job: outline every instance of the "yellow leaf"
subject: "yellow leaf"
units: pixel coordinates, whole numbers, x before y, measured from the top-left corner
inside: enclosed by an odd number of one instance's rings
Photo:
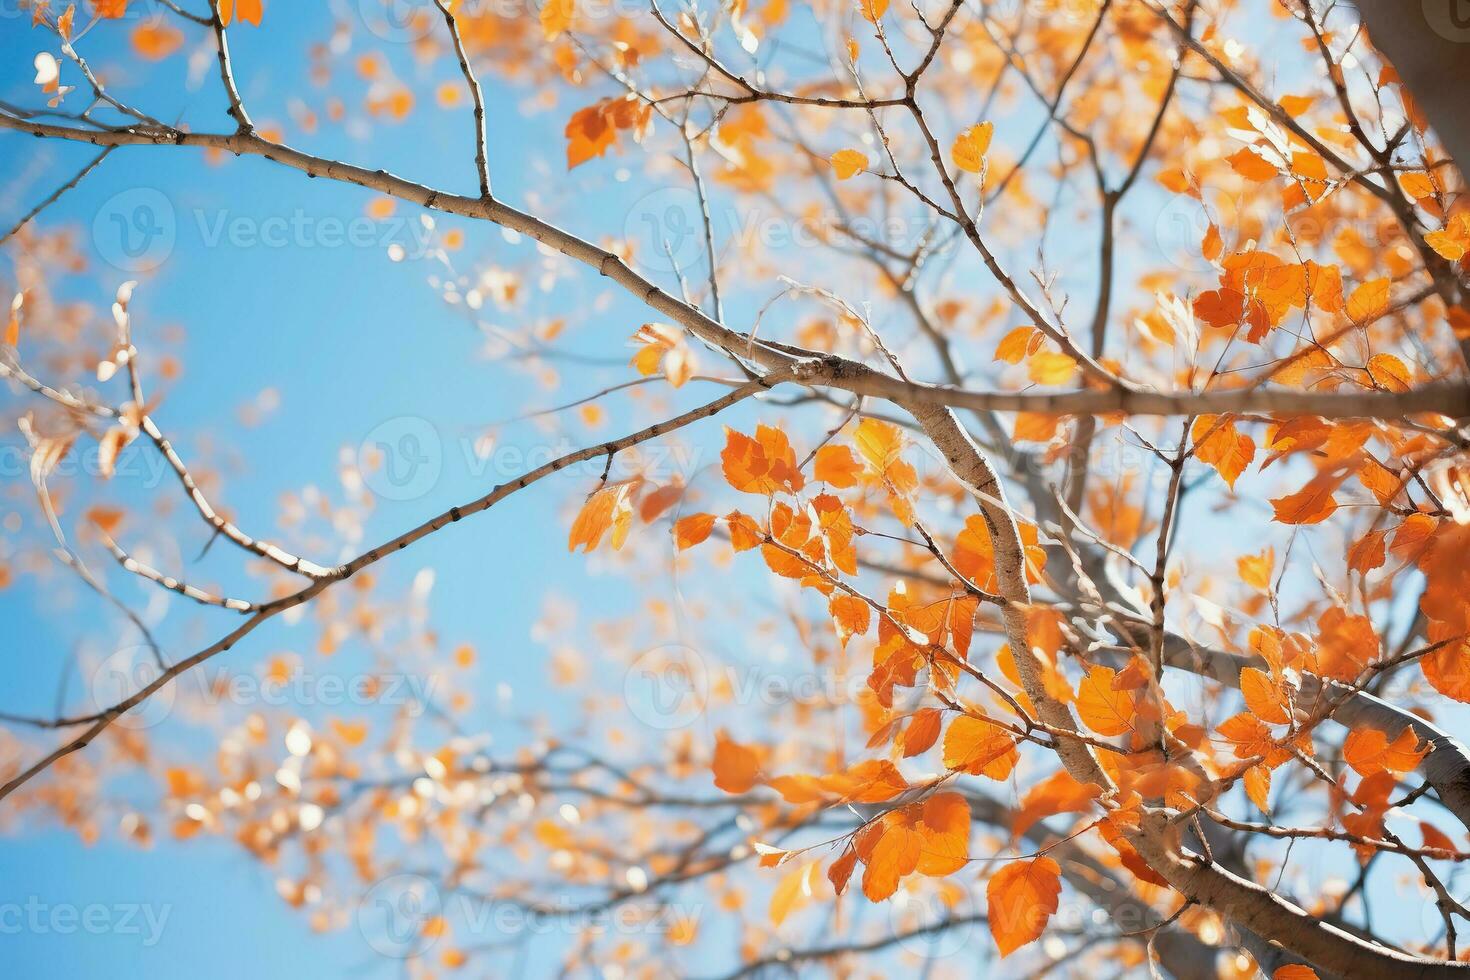
[[[1367,363],[1366,368],[1370,378],[1377,387],[1390,392],[1405,392],[1409,390],[1411,377],[1408,369],[1400,358],[1390,353],[1381,353],[1372,356]]]
[[[1271,769],[1263,764],[1248,768],[1243,776],[1243,783],[1248,798],[1264,813],[1269,814],[1269,794],[1271,782]]]
[[[576,12],[576,0],[544,0],[540,12],[540,23],[545,39],[551,41],[570,29]]]
[[[846,180],[867,169],[868,165],[868,157],[859,151],[851,149],[842,149],[832,154],[829,161],[839,180]]]
[[[1043,385],[1062,385],[1071,381],[1077,371],[1077,363],[1073,358],[1063,353],[1043,350],[1033,354],[1027,362],[1028,376],[1033,382]]]
[[[1271,575],[1274,569],[1274,548],[1268,548],[1258,554],[1243,556],[1237,559],[1237,569],[1241,579],[1248,586],[1261,592],[1269,592]]]
[[[859,12],[863,18],[876,25],[887,9],[889,0],[858,0]]]
[[[1387,311],[1389,304],[1389,280],[1385,277],[1361,283],[1346,300],[1346,314],[1356,323],[1362,324],[1375,319]]]
[[[811,861],[800,866],[783,877],[772,893],[769,908],[769,914],[772,925],[779,926],[791,912],[808,904],[812,899],[820,861]]]
[[[993,135],[993,123],[986,121],[971,127],[963,132],[954,140],[951,150],[951,157],[956,167],[965,172],[980,173],[984,166],[985,157]]]
[[[1444,229],[1427,233],[1424,237],[1427,244],[1443,257],[1453,262],[1459,262],[1470,249],[1470,215],[1460,212],[1453,216]]]

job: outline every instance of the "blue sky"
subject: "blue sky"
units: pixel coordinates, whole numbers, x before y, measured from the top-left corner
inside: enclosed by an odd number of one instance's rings
[[[568,388],[555,393],[481,358],[479,335],[425,285],[426,262],[390,262],[387,243],[414,241],[419,215],[404,208],[363,247],[334,245],[334,229],[361,225],[370,194],[248,158],[210,165],[199,152],[121,150],[41,219],[46,228],[74,227],[97,255],[118,255],[109,217],[162,194],[174,242],[162,266],[142,278],[133,306],[138,344],[146,352],[168,325],[183,325],[187,339],[173,347],[185,370],[155,414],[187,457],[208,459],[228,474],[222,503],[242,525],[275,534],[279,494],[313,484],[335,494],[340,454],[396,420],[424,420],[442,441],[442,475],[427,493],[408,501],[381,498],[367,525],[368,538],[386,537],[485,490],[486,475],[463,451],[490,423],[555,403],[594,372],[567,368]],[[224,838],[173,843],[167,833],[147,852],[119,841],[112,826],[93,847],[24,815],[9,815],[0,854],[4,902],[22,904],[28,926],[17,934],[0,921],[0,972],[10,976],[195,975],[203,963],[217,976],[395,974],[400,964],[377,957],[354,928],[321,936],[275,894],[274,874]],[[378,568],[385,591],[404,591],[420,568],[438,569],[431,610],[441,634],[479,647],[476,687],[510,683],[528,713],[549,707],[544,659],[530,635],[549,580],[579,594],[588,617],[627,596],[612,579],[589,580],[586,561],[565,551],[565,510],[586,473],[551,481],[552,494],[522,495]],[[42,582],[27,576],[0,595],[5,710],[46,713],[52,705],[66,652],[79,642],[97,649],[126,625],[55,575]],[[424,107],[403,126],[385,127],[364,143],[326,132],[311,141],[317,153],[369,160],[442,187],[474,188],[468,125],[463,113]],[[275,6],[262,29],[233,30],[236,62],[257,120],[286,119],[282,94],[301,84],[306,47],[330,33],[330,18]],[[86,162],[89,149],[0,135],[0,169],[12,176],[0,196],[0,215],[7,224]],[[562,167],[559,124],[543,117],[492,145],[498,191],[514,200]],[[140,90],[165,97],[200,129],[224,123],[222,96],[212,70],[192,92],[169,62]],[[28,66],[40,39],[10,13],[0,25],[5,50],[0,91],[17,104],[35,100]],[[627,358],[621,342],[637,328],[637,313],[619,297],[590,322],[574,321],[567,338],[614,359]],[[230,617],[171,602],[158,632],[163,647],[178,656],[225,628]],[[251,670],[274,652],[311,646],[311,630],[271,623],[220,661],[234,670]],[[507,244],[496,228],[459,223],[467,239],[456,260],[467,265],[487,256],[514,268],[528,260],[528,247]],[[573,422],[560,437],[527,424],[500,429],[499,447],[531,453],[597,438]],[[116,286],[135,274],[100,260],[63,291],[105,306]],[[561,283],[555,302],[533,295],[527,317],[588,303],[603,288],[581,272]],[[195,572],[247,593],[259,583],[239,574],[239,554],[217,544]],[[129,24],[103,24],[81,49],[96,66],[116,65]],[[236,412],[269,386],[280,392],[280,408],[257,427],[242,426]],[[179,493],[170,481],[151,493],[120,478],[102,489],[103,498],[136,502]],[[158,739],[208,753],[207,737],[171,718],[156,731]],[[189,561],[205,541],[196,520],[179,509],[179,557]],[[107,907],[106,929],[67,928],[67,908]],[[148,609],[150,620],[165,610],[155,597],[125,579],[113,579],[122,597]],[[622,214],[591,207],[578,215],[590,226],[621,232]],[[252,243],[272,228],[291,227],[285,248]],[[123,922],[123,906],[139,905],[136,933]],[[0,502],[5,513],[31,504],[19,493]],[[88,700],[84,684],[72,683],[70,703]],[[507,122],[514,109],[495,108],[490,125]],[[150,910],[163,927],[155,938],[142,911]],[[616,415],[601,437],[622,430]]]

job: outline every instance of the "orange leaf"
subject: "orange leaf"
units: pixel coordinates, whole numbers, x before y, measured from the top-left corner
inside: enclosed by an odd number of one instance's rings
[[[1234,154],[1226,158],[1234,171],[1252,181],[1263,182],[1278,176],[1278,168],[1247,148],[1243,148]]]
[[[772,925],[779,926],[791,912],[805,905],[811,901],[818,869],[820,865],[820,861],[811,861],[798,867],[783,877],[772,892],[769,907],[769,915]]]
[[[901,811],[891,811],[885,816],[881,835],[873,845],[868,857],[862,883],[864,894],[873,902],[883,901],[893,895],[902,877],[915,871],[922,853],[923,840]]]
[[[732,741],[722,729],[716,736],[716,745],[711,766],[716,787],[730,793],[737,794],[747,792],[756,784],[759,771],[759,762],[755,750]]]
[[[1350,548],[1348,556],[1349,568],[1364,575],[1384,564],[1386,559],[1385,539],[1387,534],[1387,529],[1378,529],[1367,534]]]
[[[1253,460],[1256,448],[1254,442],[1249,436],[1237,433],[1233,420],[1228,419],[1222,420],[1217,415],[1200,415],[1192,426],[1192,437],[1195,442],[1195,453],[1201,461],[1213,466],[1232,490],[1238,477]]]
[[[715,515],[707,513],[699,513],[679,519],[674,526],[676,548],[681,551],[701,543],[708,538],[712,531],[716,519]]]
[[[1271,784],[1271,769],[1264,765],[1256,765],[1247,769],[1243,776],[1243,784],[1248,798],[1264,813],[1269,814],[1269,792]]]
[[[1389,304],[1389,289],[1390,283],[1387,278],[1380,278],[1360,284],[1347,299],[1345,310],[1350,319],[1361,324],[1375,319],[1387,311]]]
[[[941,726],[941,712],[934,708],[924,708],[915,713],[904,732],[902,738],[903,757],[908,758],[918,755],[930,748],[937,739]]]
[[[829,604],[829,611],[838,629],[840,640],[844,646],[853,635],[861,635],[867,632],[871,619],[871,610],[867,603],[859,598],[841,592],[833,596]]]
[[[813,477],[818,481],[827,483],[836,488],[843,489],[855,486],[862,467],[847,446],[835,445],[826,445],[818,450],[814,459]]]
[[[148,21],[139,24],[132,33],[131,42],[134,50],[143,60],[154,61],[161,60],[178,49],[182,44],[184,39],[182,33],[171,25],[161,21]]]
[[[568,540],[568,551],[574,551],[580,545],[585,553],[591,553],[599,544],[604,534],[611,528],[611,542],[614,549],[620,549],[625,541],[632,522],[631,481],[601,488],[592,494],[580,510],[572,525]]]
[[[857,854],[854,849],[849,848],[828,868],[828,879],[832,884],[836,893],[840,895],[844,893],[856,864]]]
[[[1277,968],[1272,975],[1272,980],[1319,980],[1318,974],[1311,968],[1302,964],[1290,964]]]
[[[727,481],[736,490],[768,496],[782,490],[793,493],[802,489],[805,481],[797,467],[794,452],[783,430],[761,424],[757,426],[756,435],[752,438],[732,429],[726,428],[726,445],[721,454],[723,472]]]
[[[1013,736],[991,722],[968,715],[962,715],[953,720],[945,734],[943,745],[943,762],[946,767],[1001,780],[1008,776],[1019,759]]]
[[[918,828],[922,843],[917,869],[920,873],[931,876],[948,875],[963,868],[968,861],[968,848],[971,824],[971,813],[968,801],[960,793],[942,792],[929,797],[924,804]]]
[[[1419,740],[1412,727],[1405,727],[1391,743],[1383,732],[1376,729],[1362,728],[1352,731],[1345,740],[1343,746],[1343,759],[1363,777],[1386,771],[1402,773],[1415,769],[1428,751],[1428,747],[1419,747]]]
[[[1114,684],[1115,670],[1097,664],[1091,668],[1080,683],[1077,701],[1077,709],[1082,721],[1093,731],[1103,736],[1115,736],[1133,730],[1133,722],[1136,712],[1133,697],[1125,690],[1116,690]]]
[[[1268,674],[1256,668],[1246,667],[1241,670],[1239,685],[1247,707],[1258,718],[1268,723],[1285,724],[1289,722],[1285,689]]]
[[[1366,369],[1373,384],[1386,391],[1395,392],[1407,392],[1411,386],[1411,375],[1401,359],[1392,354],[1380,353],[1371,357],[1366,364]]]
[[[1057,909],[1060,892],[1060,867],[1053,859],[1044,856],[1028,861],[1016,861],[1004,867],[992,877],[987,885],[988,922],[1002,957],[1039,938],[1047,922]]]
[[[1024,412],[1016,413],[1013,436],[1018,441],[1048,442],[1056,436],[1061,417],[1051,414]]]
[[[90,507],[84,515],[87,520],[109,536],[113,534],[124,518],[124,512],[118,509],[99,505]]]
[[[237,14],[240,20],[259,26],[262,14],[262,0],[219,0],[219,12],[221,23],[227,26],[235,19]],[[126,0],[116,0],[120,5],[124,5]]]
[[[1011,330],[1001,341],[997,348],[994,360],[1017,364],[1036,351],[1036,346],[1043,336],[1039,330],[1033,326],[1023,326]]]
[[[1270,500],[1275,511],[1274,518],[1278,523],[1299,525],[1319,523],[1334,513],[1338,506],[1333,494],[1346,477],[1320,473],[1300,491],[1294,494]]]

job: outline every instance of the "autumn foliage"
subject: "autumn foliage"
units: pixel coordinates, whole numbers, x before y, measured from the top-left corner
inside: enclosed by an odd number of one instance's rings
[[[924,959],[955,975],[1436,976],[1465,973],[1470,754],[1461,740],[1470,699],[1470,203],[1444,144],[1463,119],[1429,118],[1351,9],[1308,0],[1033,3],[735,0],[638,8],[549,0],[518,11],[454,0],[415,7],[401,43],[342,22],[309,49],[299,86],[277,99],[257,45],[296,11],[254,0],[167,4],[139,18],[137,0],[30,4],[27,106],[0,105],[7,146],[88,144],[97,158],[8,235],[10,304],[0,357],[7,432],[29,462],[11,481],[32,511],[0,549],[0,583],[65,581],[139,644],[153,673],[109,703],[3,716],[0,806],[95,837],[222,837],[273,870],[281,897],[323,931],[347,928],[365,893],[406,866],[442,890],[525,910],[700,909],[631,938],[578,926],[564,966],[633,976],[905,973]],[[473,326],[490,359],[464,370],[511,373],[561,394],[509,421],[567,437],[562,449],[400,528],[372,524],[372,453],[344,456],[340,487],[287,492],[277,528],[237,526],[222,474],[179,453],[167,396],[189,381],[133,295],[170,284],[110,278],[45,210],[118,155],[203,154],[221,186],[265,165],[358,187],[369,219],[421,219],[426,249],[363,259],[423,266],[427,308]],[[564,567],[534,631],[555,708],[482,738],[501,636],[444,637],[430,622],[424,581],[404,597],[376,578],[403,551],[485,512],[516,493],[554,500],[562,523],[534,529],[545,566],[489,549],[482,603],[497,606],[495,578]],[[453,683],[388,717],[210,705],[203,748],[118,722],[230,647],[274,684],[358,655]],[[405,960],[413,976],[507,967],[506,947],[447,913],[416,921]],[[412,142],[417,131],[452,132],[463,179],[440,189],[372,162],[377,134]],[[168,617],[237,617],[191,649],[163,651],[129,601],[138,586],[168,594]],[[251,591],[236,598],[183,567],[154,567],[160,544],[188,534],[236,559]],[[171,504],[120,504],[118,460],[141,449],[178,480],[150,491]],[[195,115],[150,74],[190,59],[210,66],[209,114]],[[254,627],[279,616],[314,637],[300,655],[249,651]],[[639,449],[687,449],[700,464],[670,471]],[[804,696],[762,697],[752,675],[798,684]],[[98,471],[78,477],[61,464],[95,450]],[[341,160],[317,148],[340,134],[357,150]],[[469,255],[499,225],[507,250]],[[986,938],[931,957],[968,929]],[[92,43],[115,71],[92,71]]]

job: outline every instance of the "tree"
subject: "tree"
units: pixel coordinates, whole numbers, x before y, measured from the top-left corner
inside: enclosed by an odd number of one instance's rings
[[[115,701],[43,716],[9,715],[4,800],[93,833],[121,774],[150,776],[158,799],[124,824],[141,841],[161,819],[175,836],[228,835],[277,872],[282,895],[323,929],[342,928],[374,893],[417,913],[394,949],[416,973],[499,964],[527,940],[487,941],[484,909],[574,922],[569,964],[764,974],[870,966],[981,924],[995,940],[947,962],[960,972],[1118,969],[1198,976],[1461,975],[1459,869],[1470,816],[1470,754],[1454,733],[1470,688],[1467,444],[1470,218],[1447,147],[1463,142],[1457,98],[1414,98],[1349,9],[1324,3],[1095,2],[1010,6],[945,1],[611,7],[551,0],[530,11],[439,0],[399,24],[410,43],[321,44],[290,127],[257,122],[256,104],[281,101],[227,43],[294,14],[225,0],[201,15],[166,0],[150,16],[101,0],[84,10],[32,7],[37,95],[0,113],[10,149],[89,143],[96,154],[10,232],[16,288],[0,371],[11,380],[41,519],[6,567],[47,575],[23,554],[51,553],[120,623],[143,641]],[[642,392],[641,428],[561,453],[338,563],[310,559],[366,520],[354,502],[322,503],[326,532],[286,526],[282,545],[236,523],[162,429],[149,373],[170,363],[133,337],[132,281],[117,288],[101,363],[83,328],[96,320],[61,300],[76,249],[42,212],[99,168],[201,151],[221,159],[223,176],[266,165],[364,189],[369,214],[445,215],[514,232],[645,310],[622,329],[582,322],[573,347],[546,324],[506,333],[476,313],[517,314],[517,273],[454,269],[462,232],[427,223],[439,297],[499,343],[496,371],[606,354],[631,334],[636,353],[599,389],[573,391],[551,417]],[[385,596],[369,570],[515,495],[548,492],[547,476],[591,465],[568,517],[567,544],[641,585],[672,569],[683,613],[649,604],[597,629],[597,658],[561,664],[588,717],[526,720],[524,742],[500,751],[476,739],[462,699],[418,691],[386,731],[296,705],[216,717],[217,749],[187,759],[126,721],[267,623],[306,608],[322,657],[348,644],[450,669],[473,662],[473,643],[445,651],[418,596]],[[463,193],[312,148],[321,126],[406,126],[431,110],[464,115]],[[150,542],[192,532],[237,550],[263,580],[255,598],[234,598],[134,556]],[[116,587],[130,577],[237,618],[233,629],[176,656]],[[517,133],[551,113],[564,126],[567,171],[555,191],[512,203],[498,191]],[[167,464],[194,517],[92,504],[135,441]],[[611,239],[578,232],[579,211],[604,204],[617,158],[663,188]],[[764,698],[732,679],[750,654],[778,642],[796,649],[808,696]],[[626,677],[647,678],[676,715],[695,697],[705,728],[661,723],[626,738]],[[719,452],[718,483],[618,462],[648,445],[694,445]],[[150,74],[194,49],[215,65],[203,113]],[[1373,917],[1387,867],[1405,878],[1428,931]],[[94,72],[87,52],[128,25],[129,70]],[[60,463],[95,443],[99,474],[56,487]],[[1434,85],[1428,45],[1397,55],[1412,86]],[[288,678],[301,664],[268,662],[266,677]],[[638,941],[600,917],[627,914]],[[358,492],[372,459],[348,467]],[[600,320],[588,303],[561,318]]]

